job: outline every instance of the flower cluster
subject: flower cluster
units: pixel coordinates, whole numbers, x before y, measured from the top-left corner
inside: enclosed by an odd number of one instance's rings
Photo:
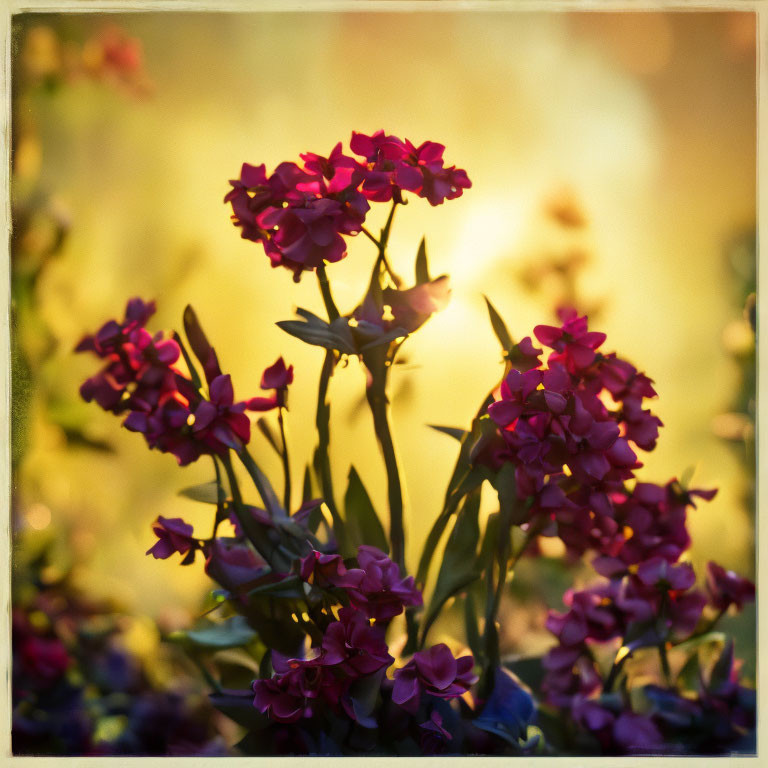
[[[127,414],[123,424],[129,430],[142,433],[150,447],[175,455],[180,465],[188,464],[207,454],[225,455],[229,449],[239,450],[250,441],[250,422],[245,410],[267,410],[285,403],[285,391],[293,376],[292,366],[286,369],[282,358],[265,372],[261,387],[274,390],[273,397],[236,402],[230,376],[221,372],[215,353],[211,348],[204,366],[208,387],[208,397],[176,364],[182,354],[179,343],[158,333],[153,336],[144,326],[155,311],[155,304],[136,298],[129,300],[123,321],[110,320],[95,334],[84,337],[75,350],[93,352],[106,363],[103,369],[80,387],[81,396],[88,402],[94,401],[106,410],[118,414]]]
[[[297,282],[303,273],[342,259],[346,254],[347,248],[344,236],[354,236],[361,232],[371,201],[380,202],[392,200],[402,202],[403,191],[412,192],[436,205],[459,196],[471,184],[465,171],[445,166],[443,160],[444,146],[427,141],[416,148],[411,142],[379,132],[369,136],[353,132],[350,144],[353,153],[362,157],[362,161],[344,153],[340,141],[326,157],[309,152],[301,155],[302,165],[291,162],[280,163],[271,175],[267,175],[265,165],[254,166],[244,162],[239,178],[230,181],[232,188],[224,200],[232,205],[234,223],[241,228],[242,237],[262,244],[273,266],[283,266],[291,270]]]
[[[619,532],[615,511],[618,496],[639,466],[636,449],[651,450],[655,445],[661,421],[643,406],[644,399],[655,396],[651,380],[627,362],[614,355],[597,352],[606,335],[588,331],[586,317],[579,317],[573,312],[563,312],[561,327],[537,326],[533,331],[540,343],[551,348],[545,367],[540,358],[542,353],[527,336],[510,352],[511,370],[501,384],[495,402],[490,405],[487,412],[498,428],[496,443],[478,458],[496,468],[509,461],[514,464],[518,497],[531,497],[530,524],[545,536],[560,536],[575,557],[590,549],[602,550],[606,542],[614,543]]]
[[[550,611],[546,627],[558,638],[558,643],[542,660],[546,671],[541,690],[548,703],[568,713],[576,725],[597,737],[604,752],[668,751],[670,740],[690,738],[685,729],[702,734],[702,723],[716,710],[725,714],[733,707],[728,727],[719,727],[719,736],[711,738],[708,749],[721,749],[734,741],[750,727],[749,720],[754,717],[754,706],[749,704],[754,693],[738,685],[731,657],[722,685],[713,678],[694,695],[685,696],[669,683],[667,652],[692,637],[701,623],[705,608],[716,609],[718,616],[731,605],[741,607],[744,601],[754,596],[754,584],[712,563],[708,565],[709,599],[695,587],[695,575],[691,566],[662,556],[654,556],[607,580],[582,591],[569,590],[563,599],[569,611],[562,613]],[[667,687],[645,686],[644,693],[654,705],[649,712],[635,712],[619,704],[611,697],[614,684],[626,659],[642,648],[657,648],[667,679]],[[604,679],[595,662],[596,647],[620,640],[621,648],[609,677]]]
[[[325,590],[337,590],[348,605],[339,609],[338,618],[325,627],[322,639],[309,657],[288,659],[273,653],[274,677],[254,681],[255,707],[276,722],[295,722],[315,715],[319,709],[331,708],[368,727],[374,727],[368,712],[361,710],[352,692],[353,685],[361,679],[381,673],[394,662],[384,639],[385,628],[393,617],[402,613],[405,607],[422,605],[421,593],[414,587],[413,577],[401,578],[398,565],[374,546],[360,545],[357,554],[357,567],[347,568],[340,555],[313,551],[300,562],[300,578],[309,585]],[[392,700],[411,713],[416,714],[422,693],[447,699],[462,695],[477,679],[472,673],[473,661],[470,655],[456,660],[446,645],[442,644],[415,655],[411,662],[395,672],[396,680]]]

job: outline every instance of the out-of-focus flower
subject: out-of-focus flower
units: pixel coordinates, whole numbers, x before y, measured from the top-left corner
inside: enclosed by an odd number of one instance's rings
[[[452,735],[447,729],[443,727],[443,718],[437,710],[433,709],[428,720],[419,724],[420,734],[420,745],[423,752],[428,755],[440,754],[444,749],[446,744],[453,739]]]
[[[159,539],[145,554],[152,554],[155,559],[166,559],[176,552],[183,555],[189,553],[184,562],[192,562],[199,542],[193,537],[193,527],[185,522],[180,518],[166,518],[160,515],[152,525],[153,532]]]
[[[710,561],[707,565],[707,589],[712,605],[720,611],[725,611],[733,604],[740,611],[744,604],[755,600],[755,584],[750,580],[740,576],[732,571],[727,571],[719,565]]]
[[[83,70],[92,77],[114,82],[139,95],[143,95],[151,91],[151,85],[144,68],[144,56],[141,41],[137,38],[131,37],[119,26],[111,24],[103,27],[86,41],[81,52],[81,62]]]
[[[479,679],[473,672],[474,660],[471,654],[456,659],[446,644],[438,644],[428,649],[416,653],[411,661],[403,667],[395,671],[395,682],[392,695],[392,700],[407,711],[416,713],[422,693],[445,699],[460,697]]]

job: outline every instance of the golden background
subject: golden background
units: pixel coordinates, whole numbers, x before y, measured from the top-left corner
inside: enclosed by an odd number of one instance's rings
[[[261,371],[281,353],[296,369],[288,420],[294,476],[298,478],[314,447],[314,407],[322,352],[287,336],[274,325],[301,306],[323,314],[313,275],[294,286],[287,270],[271,268],[260,246],[240,239],[222,199],[243,161],[273,167],[306,151],[326,154],[355,130],[370,133],[380,128],[418,143],[428,139],[446,144],[446,161],[467,170],[474,187],[437,209],[417,198],[398,213],[390,246],[394,267],[409,277],[419,238],[426,233],[432,272],[452,275],[453,301],[404,345],[409,364],[394,369],[393,428],[405,474],[409,562],[412,568],[440,504],[455,457],[455,443],[425,425],[465,426],[501,373],[499,348],[488,323],[482,293],[495,303],[517,340],[552,319],[556,285],[547,276],[530,291],[520,276],[558,253],[586,255],[577,286],[582,305],[597,312],[592,327],[608,334],[605,350],[615,350],[653,377],[660,396],[652,407],[665,423],[657,449],[646,457],[640,478],[661,483],[694,467],[692,486],[721,489],[716,499],[690,513],[694,566],[713,558],[748,575],[754,572],[753,512],[743,502],[750,475],[738,454],[712,431],[714,417],[729,409],[740,376],[732,352],[751,342],[725,253],[732,238],[755,228],[755,16],[727,13],[499,13],[308,13],[19,16],[14,25],[14,73],[21,71],[26,34],[43,26],[62,39],[83,40],[108,19],[142,42],[151,91],[138,98],[84,79],[34,97],[22,107],[35,113],[37,136],[24,147],[14,144],[17,185],[29,174],[66,207],[71,221],[70,235],[36,287],[37,312],[55,342],[35,376],[27,452],[16,480],[26,550],[52,540],[63,566],[74,564],[78,581],[91,593],[114,597],[138,615],[153,616],[167,629],[187,624],[210,584],[199,565],[184,568],[143,555],[155,540],[149,526],[157,516],[182,517],[208,536],[211,509],[175,495],[179,489],[212,479],[209,461],[179,470],[172,456],[147,451],[141,437],[121,429],[115,417],[78,402],[77,388],[97,367],[97,360],[71,352],[81,337],[122,312],[129,296],[157,299],[158,313],[149,327],[180,330],[184,305],[193,304],[240,399],[257,395]],[[332,450],[338,496],[352,461],[359,470],[381,515],[385,512],[385,481],[367,410],[361,408],[364,374],[354,360],[332,382]],[[360,299],[375,255],[372,244],[360,237],[350,240],[348,258],[328,270],[341,311],[350,311]],[[59,419],[77,420],[89,437],[111,443],[114,454],[69,446],[50,409],[52,400]],[[252,448],[280,484],[278,460],[255,429]],[[553,201],[564,201],[584,218],[576,226],[558,224],[551,214]],[[22,325],[18,338],[35,348],[35,333]]]

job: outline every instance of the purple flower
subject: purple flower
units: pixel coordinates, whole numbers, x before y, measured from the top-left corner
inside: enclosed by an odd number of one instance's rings
[[[152,525],[153,532],[159,539],[145,554],[152,554],[155,559],[166,559],[176,552],[182,554],[191,553],[185,560],[191,562],[194,558],[194,553],[198,546],[198,541],[192,536],[194,527],[186,523],[180,518],[168,519],[160,515]]]
[[[443,750],[447,742],[452,740],[452,736],[450,732],[443,727],[443,718],[437,710],[433,709],[428,720],[419,724],[420,734],[420,746],[423,753],[429,755],[440,754]]]
[[[329,667],[323,667],[321,655],[308,659],[289,658],[273,650],[271,656],[275,675],[268,679],[258,679],[253,682],[254,706],[272,720],[285,723],[297,722],[303,718],[311,718],[317,711],[327,708],[337,710],[346,682],[335,676]]]
[[[359,568],[363,575],[358,583],[348,588],[348,592],[352,605],[370,618],[378,620],[387,620],[401,613],[406,605],[422,605],[422,594],[415,588],[413,577],[401,579],[399,567],[384,553],[373,546],[361,545],[358,549],[357,557]]]
[[[391,699],[407,711],[413,714],[417,711],[421,695],[425,693],[443,699],[461,697],[479,678],[473,673],[474,661],[472,655],[455,658],[446,644],[438,644],[424,651],[417,652],[411,661],[403,667],[395,671],[395,682]]]
[[[341,554],[324,554],[315,550],[300,561],[299,571],[301,579],[310,584],[314,584],[321,588],[337,587],[346,589],[357,588],[363,579],[363,573],[357,569],[348,570],[344,564]]]
[[[384,629],[379,626],[371,626],[368,620],[359,612],[352,608],[340,608],[339,613],[339,620],[330,624],[327,628],[321,645],[322,651],[321,664],[329,666],[337,666],[347,673],[354,677],[369,675],[391,665],[395,661],[388,651],[384,636]]]
[[[731,571],[727,571],[719,565],[710,561],[707,565],[707,590],[709,594],[711,604],[720,611],[726,611],[731,605],[735,605],[738,610],[742,609],[744,603],[754,601],[755,597],[755,586],[753,582]]]
[[[230,539],[220,537],[215,539],[207,546],[206,553],[205,573],[231,592],[239,592],[245,587],[256,584],[258,580],[270,572],[264,560],[246,544]],[[275,574],[269,574],[276,579],[280,577]]]

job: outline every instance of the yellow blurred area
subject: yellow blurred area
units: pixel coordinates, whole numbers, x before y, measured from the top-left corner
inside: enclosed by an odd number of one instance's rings
[[[551,299],[520,284],[522,266],[564,246],[590,253],[578,281],[583,302],[601,306],[593,329],[607,332],[606,351],[616,350],[654,378],[660,397],[653,407],[665,424],[657,449],[647,457],[640,478],[663,483],[695,466],[694,487],[720,487],[718,497],[691,513],[694,566],[712,558],[746,572],[753,562],[753,525],[742,500],[746,476],[735,455],[712,431],[712,419],[728,408],[738,374],[723,346],[723,335],[742,314],[729,291],[724,246],[735,233],[755,226],[755,16],[732,14],[393,13],[143,14],[109,16],[142,43],[153,95],[135,99],[85,79],[36,98],[39,146],[18,147],[27,166],[40,167],[40,183],[66,201],[73,225],[63,251],[38,284],[39,312],[55,336],[55,351],[38,374],[41,390],[63,402],[77,402],[79,384],[97,370],[97,360],[71,352],[79,339],[122,311],[129,296],[158,300],[154,328],[180,329],[183,308],[192,303],[241,399],[257,395],[261,371],[281,354],[296,367],[288,420],[294,478],[299,478],[315,447],[314,408],[322,352],[284,334],[275,324],[301,306],[323,314],[313,275],[294,286],[287,270],[272,270],[260,246],[241,239],[222,200],[243,161],[272,167],[307,150],[324,154],[356,130],[369,133],[380,128],[418,143],[428,139],[446,144],[446,161],[466,169],[474,185],[462,197],[435,208],[418,198],[398,212],[390,243],[394,269],[409,278],[419,240],[426,233],[432,273],[452,275],[452,302],[403,345],[408,363],[393,370],[393,428],[405,474],[409,563],[414,566],[427,531],[438,512],[455,457],[456,443],[425,425],[466,426],[502,371],[482,296],[487,293],[518,339],[553,319]],[[210,585],[199,562],[189,568],[143,556],[154,540],[149,524],[159,515],[185,518],[202,538],[211,533],[211,508],[177,496],[178,489],[212,479],[210,461],[179,470],[172,456],[147,451],[141,439],[94,405],[81,407],[86,434],[114,445],[113,455],[68,447],[61,430],[49,421],[38,394],[19,486],[28,526],[39,537],[51,530],[79,567],[79,579],[92,592],[113,597],[172,626],[183,623]],[[386,480],[363,399],[364,372],[355,359],[332,380],[332,451],[338,497],[353,461],[382,515],[386,518]],[[359,302],[376,252],[360,236],[350,242],[348,258],[328,269],[336,301],[347,312]],[[17,20],[19,34],[35,25],[83,39],[97,27],[96,18],[69,16]],[[556,226],[546,206],[565,189],[572,191],[584,218]],[[279,487],[280,463],[255,429],[253,451]],[[57,47],[46,33],[37,33],[41,71],[57,67]],[[368,229],[383,225],[382,212],[375,212]]]

